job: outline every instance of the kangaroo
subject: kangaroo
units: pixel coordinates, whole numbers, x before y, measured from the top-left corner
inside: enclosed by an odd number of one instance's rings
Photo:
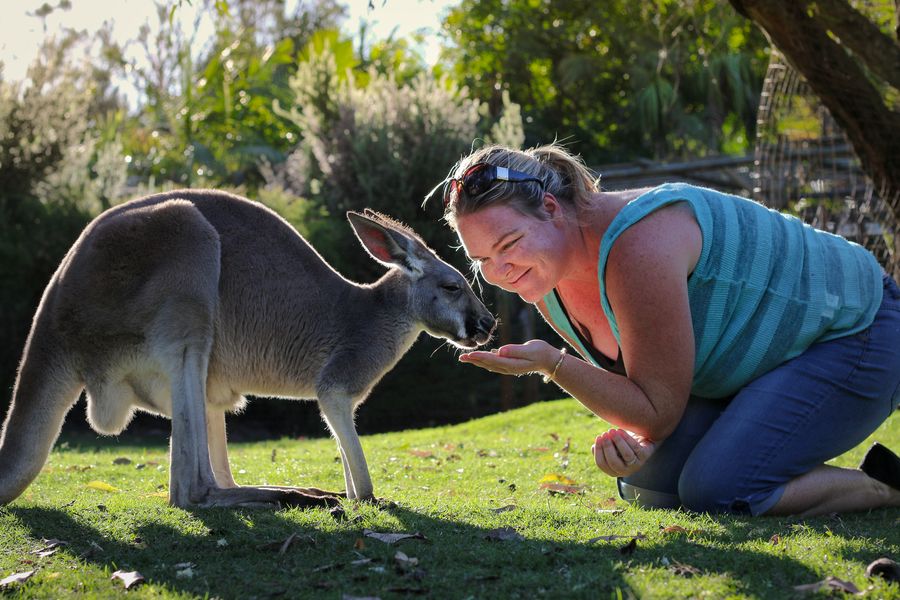
[[[397,363],[423,330],[463,348],[474,348],[490,340],[496,321],[458,271],[437,257],[413,231],[377,212],[346,213],[356,235],[371,257],[391,268],[374,284],[356,284],[342,277],[285,220],[257,202],[216,190],[180,190],[139,198],[106,211],[88,225],[62,261],[45,290],[24,349],[10,407],[0,437],[0,504],[12,502],[38,476],[58,436],[65,416],[85,389],[89,424],[100,434],[120,434],[138,409],[171,418],[169,501],[174,506],[330,506],[340,497],[373,499],[373,485],[352,415],[378,381]],[[347,492],[337,494],[313,488],[237,486],[227,456],[225,413],[242,409],[247,394],[318,401],[321,414],[338,444]]]

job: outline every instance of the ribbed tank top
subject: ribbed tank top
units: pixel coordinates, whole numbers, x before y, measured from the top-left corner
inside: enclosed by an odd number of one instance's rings
[[[682,183],[660,185],[628,203],[613,220],[601,240],[598,269],[601,304],[616,339],[621,343],[619,329],[605,289],[605,267],[614,243],[623,232],[649,214],[665,206],[683,201],[691,206],[703,238],[701,255],[687,283],[695,342],[695,362],[692,395],[714,398],[730,396],[754,379],[803,352],[814,343],[854,334],[871,325],[882,299],[882,269],[872,254],[862,247],[839,236],[815,229],[792,216],[776,212],[748,199]],[[561,312],[552,291],[544,300],[556,324]]]

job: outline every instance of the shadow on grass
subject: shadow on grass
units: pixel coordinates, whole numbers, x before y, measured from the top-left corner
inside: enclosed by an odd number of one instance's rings
[[[656,583],[691,586],[686,577],[701,577],[686,595],[695,596],[715,582],[730,593],[769,598],[794,597],[793,585],[816,582],[824,577],[791,556],[746,549],[746,543],[785,534],[791,526],[790,520],[722,520],[723,530],[715,534],[664,536],[651,532],[629,553],[623,551],[628,539],[590,544],[547,540],[489,540],[490,529],[427,515],[405,508],[346,507],[348,520],[335,521],[323,510],[317,514],[280,511],[211,509],[184,512],[183,519],[193,519],[191,535],[164,522],[173,517],[170,508],[160,504],[158,522],[126,523],[134,514],[123,510],[121,515],[93,506],[6,508],[9,513],[29,530],[31,537],[68,540],[67,553],[107,571],[139,570],[149,583],[175,592],[222,598],[245,598],[373,596],[388,598],[421,595],[440,598],[505,598],[543,595],[582,598],[647,596],[642,587],[647,573],[657,569]],[[363,535],[366,527],[380,531],[420,532],[427,540],[410,539],[393,546]],[[131,539],[119,539],[103,531],[116,530],[108,522],[103,529],[88,524],[99,519],[121,520]],[[610,532],[617,530],[616,516],[588,524],[593,529],[607,525]],[[177,571],[178,563],[191,563],[191,577]],[[283,542],[294,533],[294,542],[284,553],[278,552]],[[397,561],[398,549],[419,563]],[[896,520],[898,511],[888,511],[884,519]],[[865,565],[873,556],[852,557]],[[678,565],[688,565],[697,571],[678,570]]]

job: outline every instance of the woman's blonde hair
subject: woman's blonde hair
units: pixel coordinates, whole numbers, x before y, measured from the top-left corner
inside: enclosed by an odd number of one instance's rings
[[[573,209],[576,218],[590,210],[592,195],[599,191],[599,179],[584,163],[580,156],[574,155],[556,143],[520,150],[497,145],[491,145],[478,149],[459,161],[450,172],[447,181],[460,178],[472,166],[481,163],[507,168],[532,175],[541,180],[544,192],[552,194],[563,204]],[[540,184],[533,182],[515,182],[497,181],[488,191],[473,198],[464,193],[450,199],[444,210],[444,218],[455,230],[457,218],[489,206],[507,204],[523,214],[542,218],[543,195]]]

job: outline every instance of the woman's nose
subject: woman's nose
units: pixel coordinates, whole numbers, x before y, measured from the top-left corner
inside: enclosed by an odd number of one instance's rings
[[[499,285],[506,281],[506,279],[512,269],[512,265],[507,262],[500,264],[494,263],[482,266],[482,275],[487,282],[493,285]]]

